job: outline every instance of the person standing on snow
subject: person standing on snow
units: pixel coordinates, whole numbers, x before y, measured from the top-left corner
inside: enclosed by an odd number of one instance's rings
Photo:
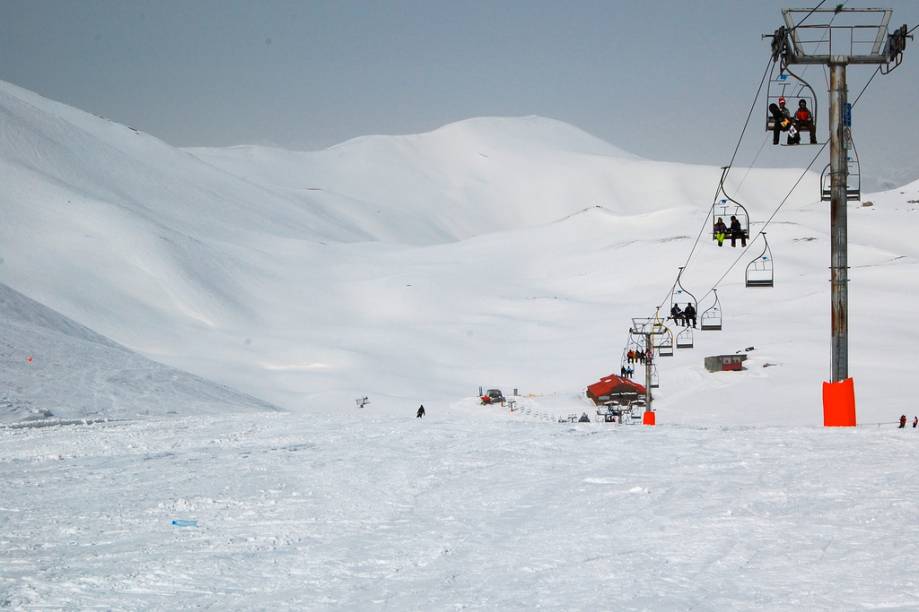
[[[425,414],[425,409],[423,405],[423,404],[419,406],[419,407],[416,414],[416,418],[423,418]]]
[[[905,428],[907,420],[907,418],[905,414],[901,415],[899,423],[899,428]]]
[[[912,421],[912,426],[913,428],[917,428],[917,425],[919,425],[919,416],[914,416],[913,423]]]

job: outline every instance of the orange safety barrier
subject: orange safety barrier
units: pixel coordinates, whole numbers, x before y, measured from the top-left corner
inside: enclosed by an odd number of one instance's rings
[[[823,401],[824,427],[856,427],[856,410],[855,405],[854,382],[852,378],[847,378],[846,380],[837,382],[823,382]]]
[[[656,424],[656,412],[648,410],[643,413],[643,424],[646,425],[652,426]]]

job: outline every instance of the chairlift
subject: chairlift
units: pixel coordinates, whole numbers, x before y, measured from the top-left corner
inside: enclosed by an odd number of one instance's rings
[[[779,74],[775,76],[775,64],[771,69],[767,90],[766,111],[766,132],[773,132],[776,127],[776,119],[769,107],[772,105],[778,106],[780,98],[786,100],[789,111],[792,117],[797,110],[800,101],[804,100],[811,113],[813,127],[816,133],[818,121],[817,96],[812,87],[802,78],[790,70],[783,60],[779,66]],[[798,143],[799,144],[820,144],[816,142]]]
[[[654,389],[660,387],[658,371],[656,365],[652,365],[651,376],[650,388]]]
[[[677,278],[673,288],[670,294],[670,312],[673,312],[673,307],[678,306],[681,300],[688,305],[688,304],[692,304],[693,310],[697,316],[698,310],[698,303],[694,295],[682,286],[681,281],[681,276],[685,268],[680,266]]]
[[[847,149],[847,174],[846,197],[847,201],[859,201],[861,197],[860,190],[860,166],[857,153],[851,135],[850,128],[845,128],[845,142]],[[830,201],[832,197],[831,190],[831,165],[827,164],[821,174],[821,201]]]
[[[678,349],[689,348],[693,348],[693,336],[691,327],[686,327],[676,335],[676,346]]]
[[[749,240],[749,228],[750,224],[748,211],[743,205],[726,193],[724,185],[730,165],[722,167],[722,174],[712,209],[712,239],[717,240],[717,233],[716,225],[719,220],[723,221],[726,226],[730,227],[730,221],[732,217],[736,218],[739,222],[743,233],[743,241]],[[730,237],[729,231],[726,237]]]
[[[720,302],[717,293],[717,289],[712,289],[715,299],[713,305],[702,312],[700,320],[701,331],[718,331],[722,330],[722,312]]]
[[[760,232],[764,242],[764,248],[761,254],[747,265],[745,276],[745,281],[746,287],[774,287],[774,271],[772,254],[767,241],[765,232]]]
[[[667,356],[673,356],[674,352],[673,345],[673,335],[670,329],[665,326],[660,334],[660,338],[655,346],[658,350],[658,354],[662,357]]]

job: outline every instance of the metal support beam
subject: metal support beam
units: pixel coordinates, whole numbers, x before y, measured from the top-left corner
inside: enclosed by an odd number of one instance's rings
[[[832,381],[836,382],[848,379],[848,319],[847,286],[848,282],[847,249],[847,185],[848,179],[847,146],[844,130],[844,111],[847,100],[846,63],[831,63],[830,68],[829,116],[831,181],[830,231],[831,237],[831,287]]]
[[[652,380],[652,362],[654,353],[652,335],[650,332],[645,334],[645,352],[646,356],[645,363],[645,386],[646,390],[645,394],[646,406],[645,410],[652,410],[651,384]]]

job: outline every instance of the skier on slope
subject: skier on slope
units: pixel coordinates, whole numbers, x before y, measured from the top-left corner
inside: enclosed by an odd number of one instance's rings
[[[425,414],[425,409],[423,405],[423,404],[419,406],[419,407],[416,414],[416,418],[423,418]]]
[[[905,428],[906,426],[907,418],[905,414],[901,416],[899,422],[899,428]]]

